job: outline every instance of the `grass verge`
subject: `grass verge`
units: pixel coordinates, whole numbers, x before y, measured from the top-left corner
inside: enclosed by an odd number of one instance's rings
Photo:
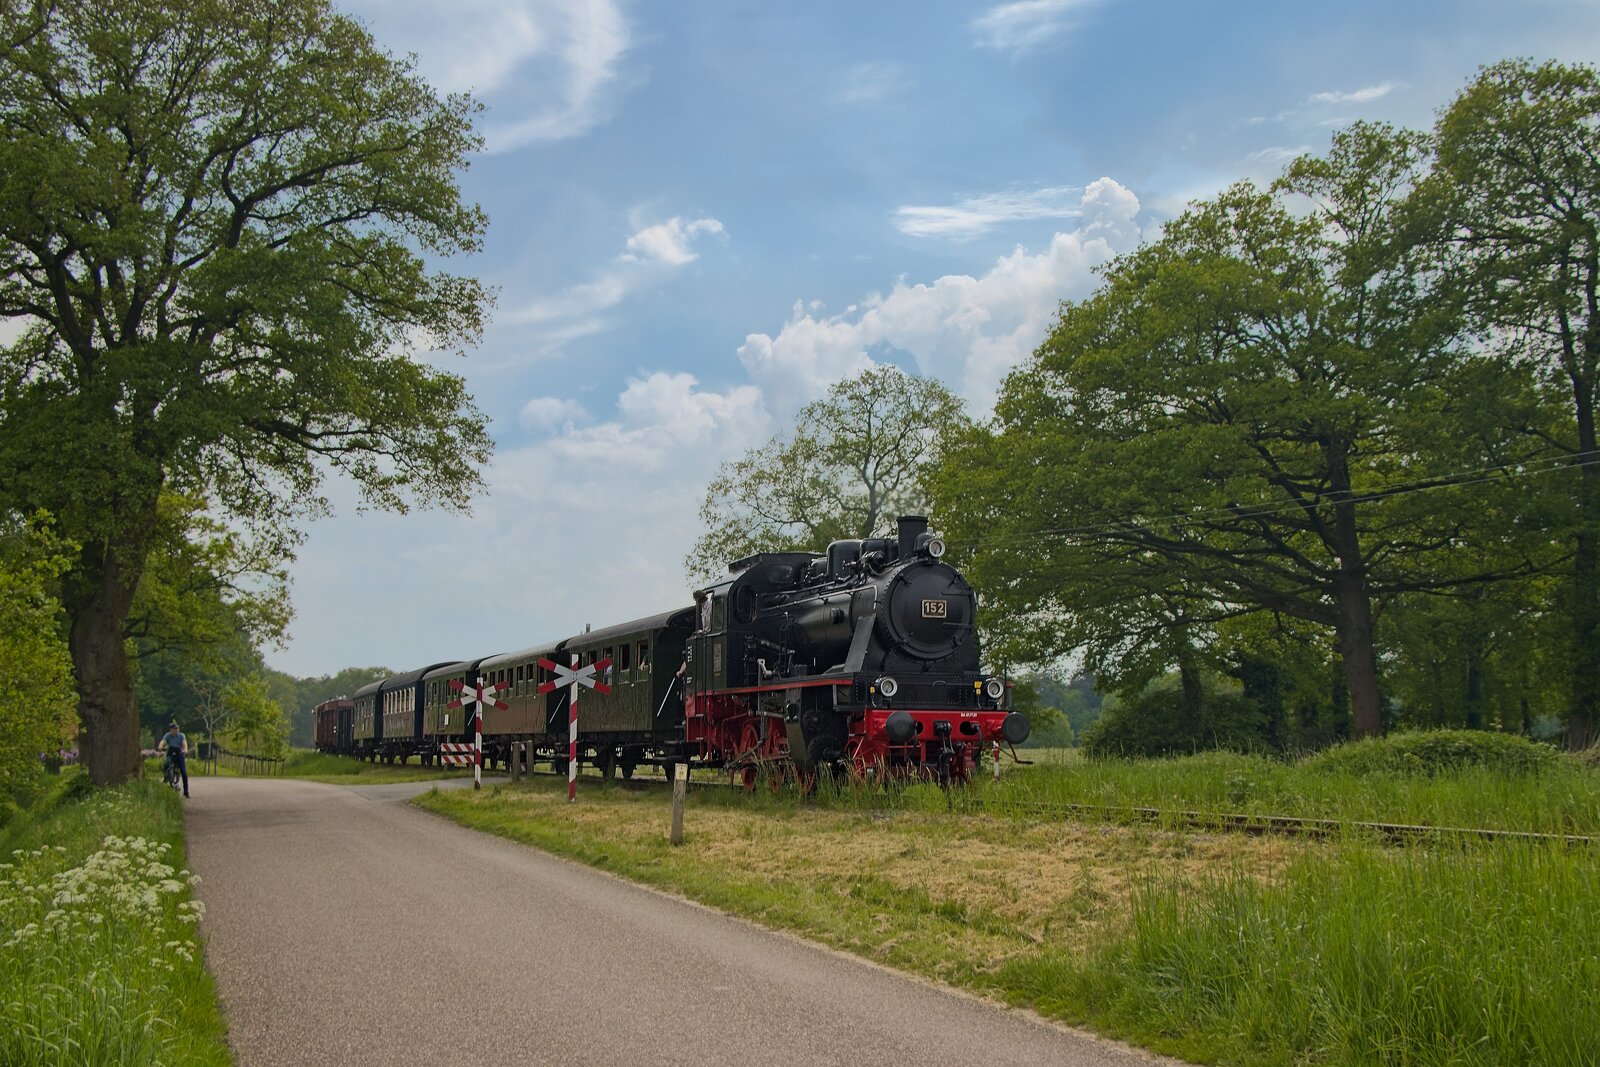
[[[692,792],[684,847],[666,843],[670,804],[664,795],[595,788],[570,806],[557,782],[427,795],[418,803],[458,820],[839,948],[1196,1061],[1226,1063],[1600,1063],[1600,1037],[1585,1024],[1600,1004],[1600,930],[1584,920],[1600,906],[1600,863],[1592,850],[1518,845],[1382,848],[1360,839],[1320,842],[1171,831],[1153,827],[1061,823],[955,810],[938,790],[916,785],[892,794],[892,807],[870,806],[858,795],[803,806],[790,798]]]
[[[202,909],[191,897],[191,877],[182,867],[182,800],[157,779],[136,781],[115,789],[88,792],[81,772],[72,772],[28,813],[9,823],[0,841],[0,981],[0,1063],[22,1067],[47,1064],[120,1065],[224,1065],[232,1062],[214,986],[203,964],[195,927]]]

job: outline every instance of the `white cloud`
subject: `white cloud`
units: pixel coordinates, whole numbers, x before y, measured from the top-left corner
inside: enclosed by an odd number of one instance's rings
[[[1386,81],[1382,83],[1348,92],[1331,91],[1312,94],[1309,98],[1310,102],[1330,104],[1363,103],[1382,98],[1398,87],[1396,83]]]
[[[670,466],[679,474],[685,465],[698,469],[708,457],[725,458],[739,453],[764,438],[769,421],[761,390],[753,385],[735,386],[725,393],[700,391],[697,380],[691,374],[656,372],[641,378],[631,378],[617,401],[619,418],[590,427],[571,427],[547,444],[556,461],[621,466],[633,471],[654,471]],[[712,468],[705,468],[706,479]]]
[[[902,206],[895,211],[895,226],[902,232],[913,236],[964,238],[980,235],[1003,223],[1011,221],[1078,217],[1083,190],[1075,187],[1046,187],[1032,190],[995,193],[969,198],[950,206]]]
[[[1313,152],[1310,145],[1302,145],[1295,147],[1274,146],[1250,153],[1246,158],[1246,162],[1250,164],[1261,164],[1274,165],[1286,163],[1301,156]]]
[[[627,252],[620,258],[626,262],[656,262],[671,266],[683,266],[699,257],[690,247],[691,240],[702,234],[724,234],[722,223],[713,218],[702,218],[686,223],[679,217],[673,217],[666,222],[647,227],[634,234],[627,242]]]
[[[552,396],[539,396],[526,401],[517,419],[524,430],[549,432],[586,420],[589,415],[584,406],[575,400]]]
[[[913,79],[905,65],[889,63],[860,63],[851,68],[841,76],[831,98],[834,104],[844,106],[866,106],[879,105],[907,93],[913,85]]]
[[[489,152],[506,151],[533,143],[581,136],[608,117],[620,84],[621,64],[631,44],[630,28],[616,0],[455,0],[450,5],[428,0],[351,0],[350,7],[392,51],[416,53],[421,72],[433,85],[447,92],[471,91],[489,106],[483,127]]]
[[[1070,31],[1076,24],[1072,16],[1095,5],[1099,0],[1016,0],[993,7],[971,22],[977,46],[1018,53],[1024,52],[1040,46]]]
[[[639,291],[664,284],[699,257],[691,242],[705,234],[724,235],[723,225],[713,217],[686,221],[676,216],[662,223],[644,226],[627,239],[624,249],[595,279],[571,286],[553,295],[537,298],[496,318],[501,325],[536,325],[546,353],[565,341],[596,333],[606,328],[604,320],[596,317]]]
[[[991,406],[1000,380],[1038,345],[1054,322],[1061,300],[1085,294],[1093,284],[1092,268],[1120,252],[1131,250],[1140,241],[1139,202],[1134,193],[1107,177],[1087,186],[1077,207],[1081,222],[1076,232],[1057,233],[1046,250],[1034,255],[1019,247],[981,276],[946,275],[929,284],[898,282],[887,295],[873,295],[836,316],[821,316],[797,302],[790,320],[774,335],[750,334],[739,350],[740,359],[774,406],[795,407],[825,391],[829,384],[872,364],[874,352],[908,353],[920,372],[936,376],[963,394],[980,414]]]

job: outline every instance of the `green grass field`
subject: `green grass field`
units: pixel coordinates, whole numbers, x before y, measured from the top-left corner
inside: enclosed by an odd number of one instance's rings
[[[1215,753],[1162,761],[1081,762],[1071,755],[1005,770],[1004,779],[949,796],[926,784],[888,789],[823,788],[815,798],[702,790],[691,792],[685,846],[667,844],[668,796],[592,787],[570,806],[556,783],[427,795],[419,803],[460,820],[862,955],[1199,1062],[1239,1064],[1600,1064],[1600,946],[1600,848],[1505,842],[1379,844],[1360,832],[1327,842],[1184,830],[1111,818],[1045,818],[1029,805],[1076,803],[1124,809],[1141,806],[1578,833],[1600,830],[1600,771],[1544,752],[1530,768],[1324,759],[1287,763]]]
[[[182,800],[155,777],[98,793],[81,788],[81,772],[70,770],[33,809],[11,821],[0,840],[0,1022],[0,1062],[12,1067],[39,1065],[223,1065],[231,1062],[213,982],[203,965],[196,929],[202,906],[191,898],[192,879],[183,867]]]

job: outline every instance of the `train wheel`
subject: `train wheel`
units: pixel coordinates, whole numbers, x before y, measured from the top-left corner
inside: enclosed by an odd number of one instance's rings
[[[760,776],[759,768],[754,764],[746,764],[741,771],[741,784],[745,793],[753,793],[757,786]]]

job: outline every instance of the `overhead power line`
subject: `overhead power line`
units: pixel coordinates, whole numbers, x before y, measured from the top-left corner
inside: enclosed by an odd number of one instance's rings
[[[1600,452],[1581,452],[1568,455],[1491,466],[1359,492],[1321,493],[1304,501],[1277,501],[1243,505],[1233,505],[1142,519],[1113,520],[1090,525],[1022,531],[1003,537],[947,541],[952,545],[976,549],[1000,548],[1033,543],[1045,539],[1071,540],[1118,532],[1175,530],[1220,519],[1243,520],[1342,504],[1374,502],[1417,493],[1511,480],[1600,464]]]

